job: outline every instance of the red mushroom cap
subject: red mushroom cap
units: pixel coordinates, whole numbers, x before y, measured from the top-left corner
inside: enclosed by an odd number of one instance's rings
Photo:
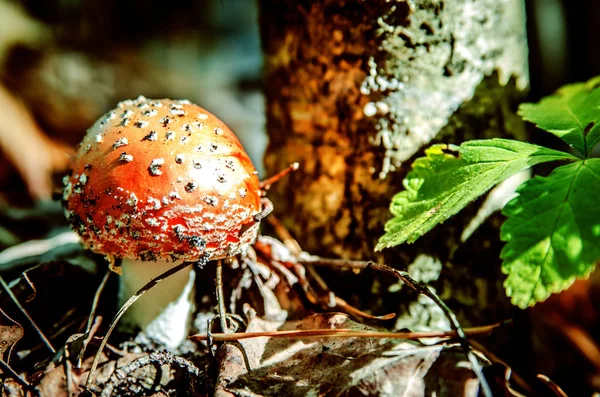
[[[86,134],[71,165],[72,173],[64,178],[63,203],[66,215],[73,227],[82,237],[85,245],[93,251],[118,257],[151,260],[159,259],[192,261],[207,253],[210,259],[218,259],[237,254],[246,246],[254,241],[258,232],[258,222],[253,218],[261,211],[259,181],[254,166],[233,132],[215,116],[189,101],[139,99],[125,101],[99,119]]]

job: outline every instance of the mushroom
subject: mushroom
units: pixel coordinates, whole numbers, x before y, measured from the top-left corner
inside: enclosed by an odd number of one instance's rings
[[[197,261],[202,258],[217,260],[238,254],[256,240],[261,212],[261,192],[257,173],[250,159],[233,133],[222,121],[202,108],[185,100],[152,100],[141,97],[125,101],[100,118],[87,132],[71,165],[71,174],[64,178],[63,203],[66,216],[86,247],[94,252],[123,259],[119,301],[124,302],[151,279],[183,261]],[[140,327],[152,339],[170,348],[175,348],[187,337],[193,305],[194,286],[194,271],[189,267],[158,284],[132,305],[123,319],[126,324]]]

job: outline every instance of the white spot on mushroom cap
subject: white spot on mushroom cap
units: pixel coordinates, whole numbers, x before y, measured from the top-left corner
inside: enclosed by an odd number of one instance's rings
[[[126,202],[129,205],[133,207],[135,207],[139,201],[137,197],[134,193],[130,193],[130,195]]]
[[[63,200],[68,201],[72,193],[72,189],[73,187],[71,182],[69,181],[63,190],[63,197],[62,195]]]
[[[211,206],[215,206],[218,205],[218,198],[214,196],[206,196],[204,199],[205,202]]]
[[[155,218],[146,218],[145,221],[149,226],[156,227],[160,226],[160,225],[159,221]]]
[[[129,154],[125,153],[127,152],[122,152],[119,158],[119,161],[128,163],[133,161],[133,156]]]
[[[161,204],[159,200],[155,198],[149,197],[147,201],[148,205],[149,204],[151,205],[147,207],[146,208],[154,210],[158,210],[161,208]]]
[[[189,182],[189,183],[185,185],[185,190],[188,192],[192,192],[197,188],[197,184],[193,182]]]
[[[164,159],[160,158],[156,158],[158,159],[153,159],[149,167],[149,171],[151,175],[155,176],[162,175],[162,170],[161,172],[159,168],[164,164]]]
[[[150,131],[142,140],[152,141],[156,141],[158,139],[158,135],[156,131]]]
[[[126,136],[115,141],[113,145],[113,149],[116,149],[120,147],[128,145],[128,138],[127,140]]]
[[[220,172],[217,172],[216,178],[219,183],[224,183],[226,182],[226,178],[224,173]]]
[[[177,225],[173,225],[172,228],[175,234],[179,236],[182,233],[187,229],[182,225],[178,224]]]
[[[185,115],[185,111],[182,109],[177,108],[173,107],[171,107],[169,111],[173,114],[177,116],[183,116]]]
[[[126,100],[119,102],[117,106],[120,108],[128,107],[133,105],[133,100],[129,99],[127,100]]]

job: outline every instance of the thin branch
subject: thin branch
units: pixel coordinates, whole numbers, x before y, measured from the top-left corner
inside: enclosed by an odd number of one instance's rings
[[[272,184],[278,181],[285,176],[291,172],[298,170],[299,166],[299,163],[295,162],[289,166],[285,169],[274,175],[260,182],[260,189],[265,191],[269,190]]]
[[[93,300],[92,305],[86,326],[85,333],[89,333],[91,329],[95,319],[95,315],[102,291],[103,291],[112,272],[111,270],[107,270],[97,289]]]
[[[530,395],[535,395],[535,392],[531,386],[512,368],[507,363],[494,353],[487,349],[484,345],[479,342],[475,340],[471,340],[470,342],[473,347],[478,350],[482,353],[493,362],[498,363],[502,365],[507,368],[510,368],[510,379],[512,384],[513,382]]]
[[[400,280],[413,290],[430,298],[443,312],[448,319],[452,328],[456,333],[467,358],[471,365],[473,371],[479,380],[482,393],[485,397],[492,397],[493,395],[490,387],[483,373],[481,366],[471,348],[464,331],[460,325],[455,315],[439,297],[426,286],[412,279],[407,272],[398,270],[385,265],[380,264],[370,261],[356,261],[340,259],[329,259],[317,257],[312,257],[298,261],[305,265],[310,265],[334,267],[340,267],[363,270],[371,269],[371,270],[389,275]]]
[[[114,391],[123,383],[127,381],[131,374],[143,367],[148,366],[155,366],[159,368],[164,365],[168,365],[172,368],[174,367],[183,370],[189,384],[193,379],[197,379],[203,377],[202,372],[191,362],[181,357],[176,356],[166,350],[159,352],[153,352],[146,356],[143,356],[131,362],[116,369],[111,375],[103,389],[100,397],[108,397],[112,396]],[[157,379],[143,379],[145,380],[157,382]]]
[[[348,338],[352,337],[361,338],[382,338],[405,339],[438,338],[452,338],[458,336],[456,331],[409,332],[393,332],[347,329],[312,329],[308,330],[292,330],[257,332],[223,333],[211,333],[210,336],[214,342],[248,339],[261,337],[282,338]],[[465,330],[465,334],[472,336],[486,334],[501,326],[502,322],[486,326],[476,327]],[[189,337],[189,339],[196,340],[207,340],[208,335],[202,334],[197,334]]]
[[[555,396],[560,397],[568,397],[566,393],[555,383],[548,377],[547,376],[542,374],[538,374],[537,379],[541,381],[552,391]]]
[[[12,369],[4,360],[0,358],[0,368],[5,375],[9,375],[11,377],[18,383],[28,390],[32,389],[31,385],[23,378]]]
[[[25,317],[26,319],[39,336],[45,346],[50,350],[53,355],[56,351],[50,342],[46,337],[41,330],[30,316],[24,307],[20,303],[19,301],[5,281],[0,274],[0,284],[4,290],[8,295],[13,302]]]
[[[296,258],[302,253],[302,249],[297,241],[292,236],[288,230],[281,222],[276,215],[273,214],[266,219],[267,223],[269,223],[274,230],[275,234],[278,236],[281,241]]]
[[[320,295],[320,299],[323,300],[323,296],[328,297],[330,301],[327,306],[331,307],[335,306],[354,317],[366,319],[384,321],[395,318],[396,314],[394,313],[389,313],[385,315],[377,316],[371,315],[351,305],[341,298],[337,296],[334,292],[329,289],[329,287],[321,277],[312,265],[305,265],[306,270],[322,291],[316,293]]]
[[[77,355],[76,362],[76,368],[81,368],[82,363],[84,355],[88,345],[90,344],[99,328],[102,320],[102,316],[99,316],[94,319],[95,320],[90,328],[82,337],[84,338],[82,342],[82,346],[80,350]]]
[[[218,260],[216,266],[216,296],[218,308],[218,314],[220,323],[221,331],[224,333],[229,333],[229,329],[227,325],[226,310],[224,301],[224,297],[222,275],[222,260]]]

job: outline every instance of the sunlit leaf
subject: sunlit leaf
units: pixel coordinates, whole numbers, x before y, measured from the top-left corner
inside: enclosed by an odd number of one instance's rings
[[[577,277],[587,276],[600,258],[600,207],[597,202],[600,191],[600,159],[591,159],[556,168],[548,177],[536,177],[528,181],[518,189],[519,195],[506,205],[503,212],[508,217],[501,229],[501,239],[508,242],[502,252],[503,270],[508,276],[504,287],[515,305],[525,308],[545,299],[552,293],[560,291],[570,286]]]
[[[389,208],[394,216],[385,226],[386,233],[378,241],[377,250],[395,246],[405,242],[413,242],[419,237],[450,217],[498,183],[515,174],[533,165],[554,160],[576,160],[576,158],[566,153],[527,143],[503,139],[492,139],[465,142],[460,147],[443,145],[435,145],[426,150],[426,157],[419,158],[413,164],[413,169],[403,181],[406,190],[395,195]]]
[[[550,132],[560,138],[587,158],[594,147],[600,140],[600,77],[595,77],[587,82],[568,85],[561,88],[554,95],[543,98],[540,102],[534,104],[530,103],[522,104],[519,109],[519,113],[525,120],[533,122],[540,128]]]

